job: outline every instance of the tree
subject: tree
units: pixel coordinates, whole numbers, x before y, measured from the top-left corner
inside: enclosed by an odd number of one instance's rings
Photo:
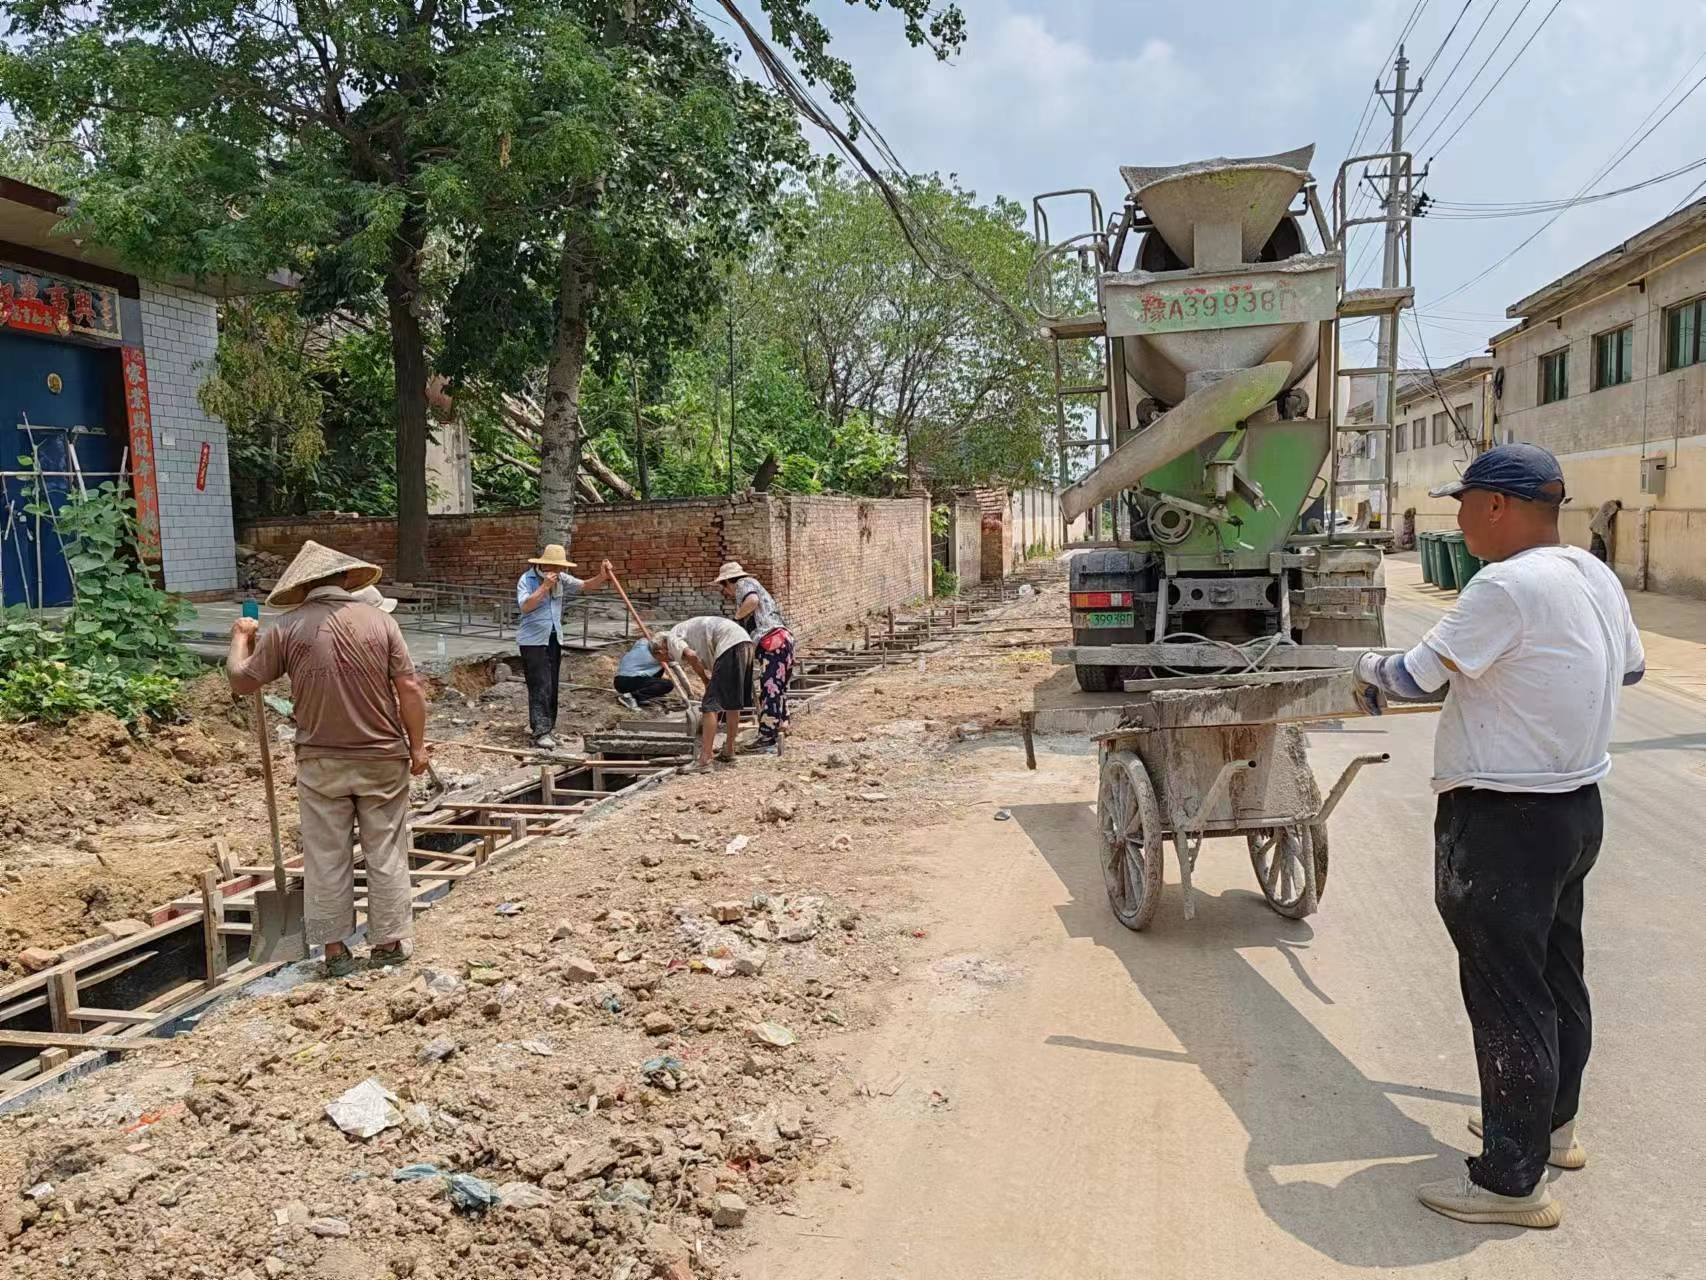
[[[1026,289],[1035,253],[1018,204],[1001,198],[985,206],[951,180],[934,175],[910,180],[901,193],[957,264],[954,272],[921,261],[894,222],[884,197],[870,184],[831,171],[818,175],[796,199],[788,238],[774,238],[756,258],[744,290],[759,307],[753,323],[769,341],[787,346],[833,429],[860,411],[899,440],[910,480],[961,483],[990,478],[1027,479],[1044,453],[1044,425],[1053,419],[1052,370],[1044,344],[1022,321],[1031,308]]]
[[[424,255],[439,214],[434,192],[459,180],[457,156],[444,145],[456,121],[480,105],[449,93],[458,61],[480,48],[492,5],[423,0],[342,0],[335,4],[239,0],[211,6],[188,0],[86,5],[77,0],[18,0],[11,6],[10,47],[0,55],[0,91],[34,135],[81,139],[89,156],[69,230],[109,243],[138,269],[259,278],[286,267],[303,274],[305,295],[343,306],[378,304],[385,317],[392,367],[400,578],[424,574],[426,545],[425,450],[428,430]]]
[[[738,74],[731,51],[689,7],[618,6],[607,0],[574,0],[575,28],[562,22],[562,6],[514,7],[503,36],[484,45],[494,64],[476,72],[484,84],[510,87],[504,109],[474,121],[457,143],[463,157],[483,156],[485,167],[467,193],[481,206],[464,215],[485,228],[453,300],[449,369],[464,378],[477,369],[543,370],[540,480],[540,541],[567,541],[572,530],[582,419],[581,390],[589,362],[601,376],[640,364],[660,373],[664,354],[692,340],[698,321],[725,298],[734,262],[787,211],[782,199],[785,182],[809,167],[809,156],[787,100]],[[775,34],[807,72],[848,103],[854,86],[850,68],[828,53],[828,34],[804,0],[763,0]],[[960,40],[957,9],[932,15],[923,0],[871,0],[905,15],[908,38],[948,53]],[[509,281],[495,325],[491,279]]]
[[[564,539],[572,526],[581,375],[589,356],[609,363],[666,345],[718,296],[721,267],[772,217],[784,177],[805,158],[783,100],[733,72],[731,55],[689,7],[644,0],[346,0],[332,6],[309,0],[143,0],[92,6],[77,0],[15,0],[0,69],[0,90],[32,137],[74,141],[87,157],[71,229],[109,243],[138,269],[257,277],[283,266],[298,271],[306,306],[382,317],[392,365],[400,577],[425,571],[429,331],[442,284],[462,322],[476,281],[504,281],[485,293],[493,316],[524,331],[519,338],[467,342],[480,355],[460,367],[503,369],[535,341],[537,322],[548,315],[540,485],[543,534]],[[761,0],[774,37],[806,74],[850,109],[854,80],[808,0]],[[927,0],[866,0],[902,15],[908,39],[949,55],[964,36],[958,8],[931,9]],[[435,281],[428,248],[445,245],[451,269]],[[719,0],[744,28],[732,0]]]

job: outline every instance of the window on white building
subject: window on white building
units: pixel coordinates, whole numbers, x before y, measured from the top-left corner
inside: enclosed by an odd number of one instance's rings
[[[1432,443],[1436,445],[1447,443],[1450,438],[1450,426],[1449,415],[1443,411],[1433,415],[1433,436]]]
[[[1706,359],[1706,295],[1678,306],[1666,309],[1664,313],[1666,344],[1665,371],[1692,366]]]
[[[1408,423],[1397,423],[1393,429],[1394,452],[1405,452],[1407,447],[1407,437]]]
[[[1414,420],[1411,426],[1411,444],[1414,449],[1421,449],[1427,446],[1427,421],[1424,417]]]
[[[1632,378],[1632,351],[1633,325],[1628,325],[1593,337],[1594,370],[1593,375],[1593,391],[1630,382]]]
[[[1475,439],[1479,439],[1479,430],[1472,420],[1472,406],[1468,404],[1457,405],[1454,410],[1455,418],[1454,430]]]
[[[1539,360],[1539,375],[1538,404],[1547,404],[1565,399],[1568,395],[1568,349],[1564,348],[1541,356]]]

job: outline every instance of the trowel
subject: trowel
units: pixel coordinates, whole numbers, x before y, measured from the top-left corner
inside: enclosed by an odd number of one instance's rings
[[[307,953],[304,913],[304,889],[301,881],[291,881],[285,868],[269,739],[262,696],[258,691],[253,696],[252,717],[256,726],[270,828],[273,863],[273,882],[270,888],[257,888],[253,894],[254,912],[250,959],[256,964],[286,963],[305,958]]]

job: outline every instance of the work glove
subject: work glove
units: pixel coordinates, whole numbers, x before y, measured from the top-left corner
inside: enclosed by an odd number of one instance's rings
[[[1366,652],[1359,657],[1353,671],[1355,683],[1355,697],[1362,712],[1367,715],[1376,716],[1384,714],[1388,704],[1386,692],[1378,683],[1380,665],[1383,660],[1382,656],[1372,652]]]

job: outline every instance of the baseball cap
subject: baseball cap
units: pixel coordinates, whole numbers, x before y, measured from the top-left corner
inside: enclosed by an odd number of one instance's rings
[[[1429,489],[1430,497],[1460,497],[1466,490],[1479,489],[1502,493],[1523,500],[1560,504],[1566,501],[1564,478],[1560,465],[1552,453],[1538,445],[1519,442],[1496,446],[1474,458],[1457,480]]]

